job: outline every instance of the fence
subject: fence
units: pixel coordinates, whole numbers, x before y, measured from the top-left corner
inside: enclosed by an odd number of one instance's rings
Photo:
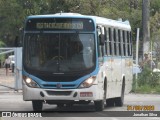
[[[10,72],[9,76],[6,76],[5,73],[5,68],[1,68],[0,71],[0,86],[11,88],[17,91],[18,90],[22,89],[22,47],[19,47],[15,48],[0,48],[0,55],[4,55],[6,54],[13,53],[15,57],[14,73],[12,73]]]

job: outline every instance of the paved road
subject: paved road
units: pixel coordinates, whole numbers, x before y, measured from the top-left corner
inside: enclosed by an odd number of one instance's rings
[[[22,93],[20,92],[16,92],[10,91],[10,92],[3,93],[5,92],[0,92],[0,111],[32,111],[32,106],[30,101],[23,101]],[[160,111],[160,95],[152,94],[127,94],[129,95],[125,95],[125,99],[124,106],[122,107],[108,107],[103,111],[127,111],[127,106],[130,105],[136,106],[137,105],[154,105],[155,107],[155,111]],[[68,109],[66,110],[73,111],[74,108],[76,112],[78,107],[78,111],[94,111],[94,107],[93,104],[91,104],[86,107],[84,109],[84,105],[77,105],[70,109],[66,108]],[[49,105],[45,104],[43,110],[46,111],[50,110],[53,111],[58,111],[56,105]],[[61,110],[64,111],[65,108]]]
[[[7,88],[13,88],[14,90],[15,85],[15,81],[14,77],[15,73],[12,73],[12,71],[10,69],[8,74],[6,77],[5,68],[0,68],[0,92],[4,91],[2,92],[7,91],[8,91],[12,90]]]
[[[77,105],[71,108],[67,108],[65,107],[61,109],[58,109],[56,105],[49,105],[45,104],[43,110],[44,111],[50,111],[49,113],[45,113],[44,115],[51,116],[59,116],[54,118],[54,120],[80,120],[82,119],[85,120],[91,119],[89,120],[144,120],[142,119],[149,120],[160,120],[160,118],[156,117],[148,117],[141,119],[143,118],[131,117],[133,118],[123,117],[118,118],[114,116],[112,117],[106,117],[106,113],[108,115],[111,110],[115,115],[118,114],[128,114],[127,111],[127,106],[134,106],[141,105],[139,106],[150,105],[154,105],[155,107],[155,111],[160,111],[160,95],[156,95],[138,94],[129,94],[125,96],[125,102],[123,107],[106,107],[104,111],[105,112],[95,112],[93,104],[91,104],[87,106],[81,105]],[[22,93],[14,92],[13,89],[8,88],[3,86],[1,86],[1,84],[12,87],[14,87],[14,74],[10,72],[9,76],[6,76],[5,73],[5,69],[0,69],[0,111],[32,111],[32,107],[31,102],[29,102],[23,101],[22,97]],[[0,120],[20,120],[23,118],[0,118]],[[47,118],[24,118],[22,119],[37,120],[43,120]],[[114,111],[124,111],[121,113],[115,113]],[[50,117],[46,119],[49,120],[53,120],[53,118]],[[68,112],[63,112],[63,111],[67,111]]]
[[[107,111],[105,112],[95,112],[93,104],[91,104],[87,106],[81,105],[77,105],[71,108],[67,108],[65,107],[61,109],[58,109],[56,105],[49,105],[45,104],[43,110],[44,111],[51,111],[48,113],[46,113],[42,115],[53,116],[53,115],[57,118],[54,120],[58,120],[61,118],[58,117],[63,116],[61,119],[65,119],[66,120],[71,117],[73,116],[75,117],[79,117],[84,120],[87,119],[93,119],[97,120],[97,116],[99,120],[106,118],[106,114],[110,113],[109,112],[109,111],[113,111],[114,114],[116,110],[117,111],[123,111],[123,114],[127,113],[127,107],[128,105],[132,106],[136,106],[138,105],[142,106],[147,105],[152,105],[155,107],[155,111],[160,111],[160,95],[156,95],[138,94],[129,94],[125,96],[125,102],[123,107],[106,107],[104,111]],[[31,102],[29,102],[23,101],[21,93],[14,92],[6,93],[2,93],[1,91],[0,96],[0,111],[32,111],[32,107]],[[113,117],[111,118],[107,118],[107,120],[129,120],[125,116],[125,118],[120,117],[120,118]],[[156,117],[147,117],[146,120],[160,120],[160,118]],[[135,120],[139,118],[133,118],[132,116],[131,120]],[[2,120],[8,120],[8,118],[2,118]],[[16,120],[18,118],[11,118]],[[68,112],[63,112],[63,111],[67,111]],[[116,114],[120,114],[122,113],[118,113]],[[33,118],[34,120],[37,118]],[[73,118],[71,119],[75,119],[77,118]],[[86,118],[81,118],[84,117]],[[87,118],[90,117],[92,118]],[[44,119],[43,117],[42,119]]]

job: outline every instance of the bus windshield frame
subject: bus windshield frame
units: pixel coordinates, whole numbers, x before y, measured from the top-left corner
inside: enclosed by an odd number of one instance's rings
[[[34,75],[41,74],[53,74],[57,75],[60,74],[87,74],[92,72],[96,67],[96,47],[95,26],[93,20],[88,18],[87,19],[83,18],[51,18],[53,19],[47,18],[39,18],[33,19],[33,18],[27,20],[25,30],[24,39],[23,62],[23,66],[25,71]],[[40,56],[43,56],[50,49],[53,53],[50,53],[41,59],[40,60]],[[43,52],[44,46],[48,47],[48,50],[46,48]],[[58,26],[57,27],[54,23],[56,20]],[[41,55],[37,58],[36,59],[36,55]],[[55,66],[54,69],[51,67]],[[71,53],[67,52],[69,51],[73,53]],[[75,60],[72,59],[75,57]],[[44,59],[48,59],[49,60],[44,60]],[[63,26],[62,22],[64,22]],[[57,47],[55,46],[57,43]],[[35,54],[31,56],[31,54]],[[53,24],[50,23],[52,22]],[[70,24],[72,23],[73,25]],[[62,29],[60,28],[63,27]],[[33,63],[31,62],[34,61]]]

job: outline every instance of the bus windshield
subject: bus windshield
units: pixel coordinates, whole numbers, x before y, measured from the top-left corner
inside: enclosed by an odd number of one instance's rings
[[[25,35],[24,50],[24,68],[29,71],[29,70],[36,71],[52,72],[52,74],[68,73],[77,72],[81,72],[85,70],[92,70],[95,66],[95,45],[94,34],[84,33],[86,34],[78,33],[40,33],[42,34],[34,33],[26,33]]]

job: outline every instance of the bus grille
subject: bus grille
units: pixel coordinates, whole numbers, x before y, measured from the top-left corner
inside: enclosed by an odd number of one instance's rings
[[[76,87],[76,84],[62,84],[61,88],[72,88]],[[50,84],[52,85],[49,84],[43,84],[43,87],[48,88],[57,88],[57,86],[55,85]]]
[[[71,91],[45,91],[49,94],[48,95],[58,96],[59,95],[64,96],[68,96],[73,92]]]

